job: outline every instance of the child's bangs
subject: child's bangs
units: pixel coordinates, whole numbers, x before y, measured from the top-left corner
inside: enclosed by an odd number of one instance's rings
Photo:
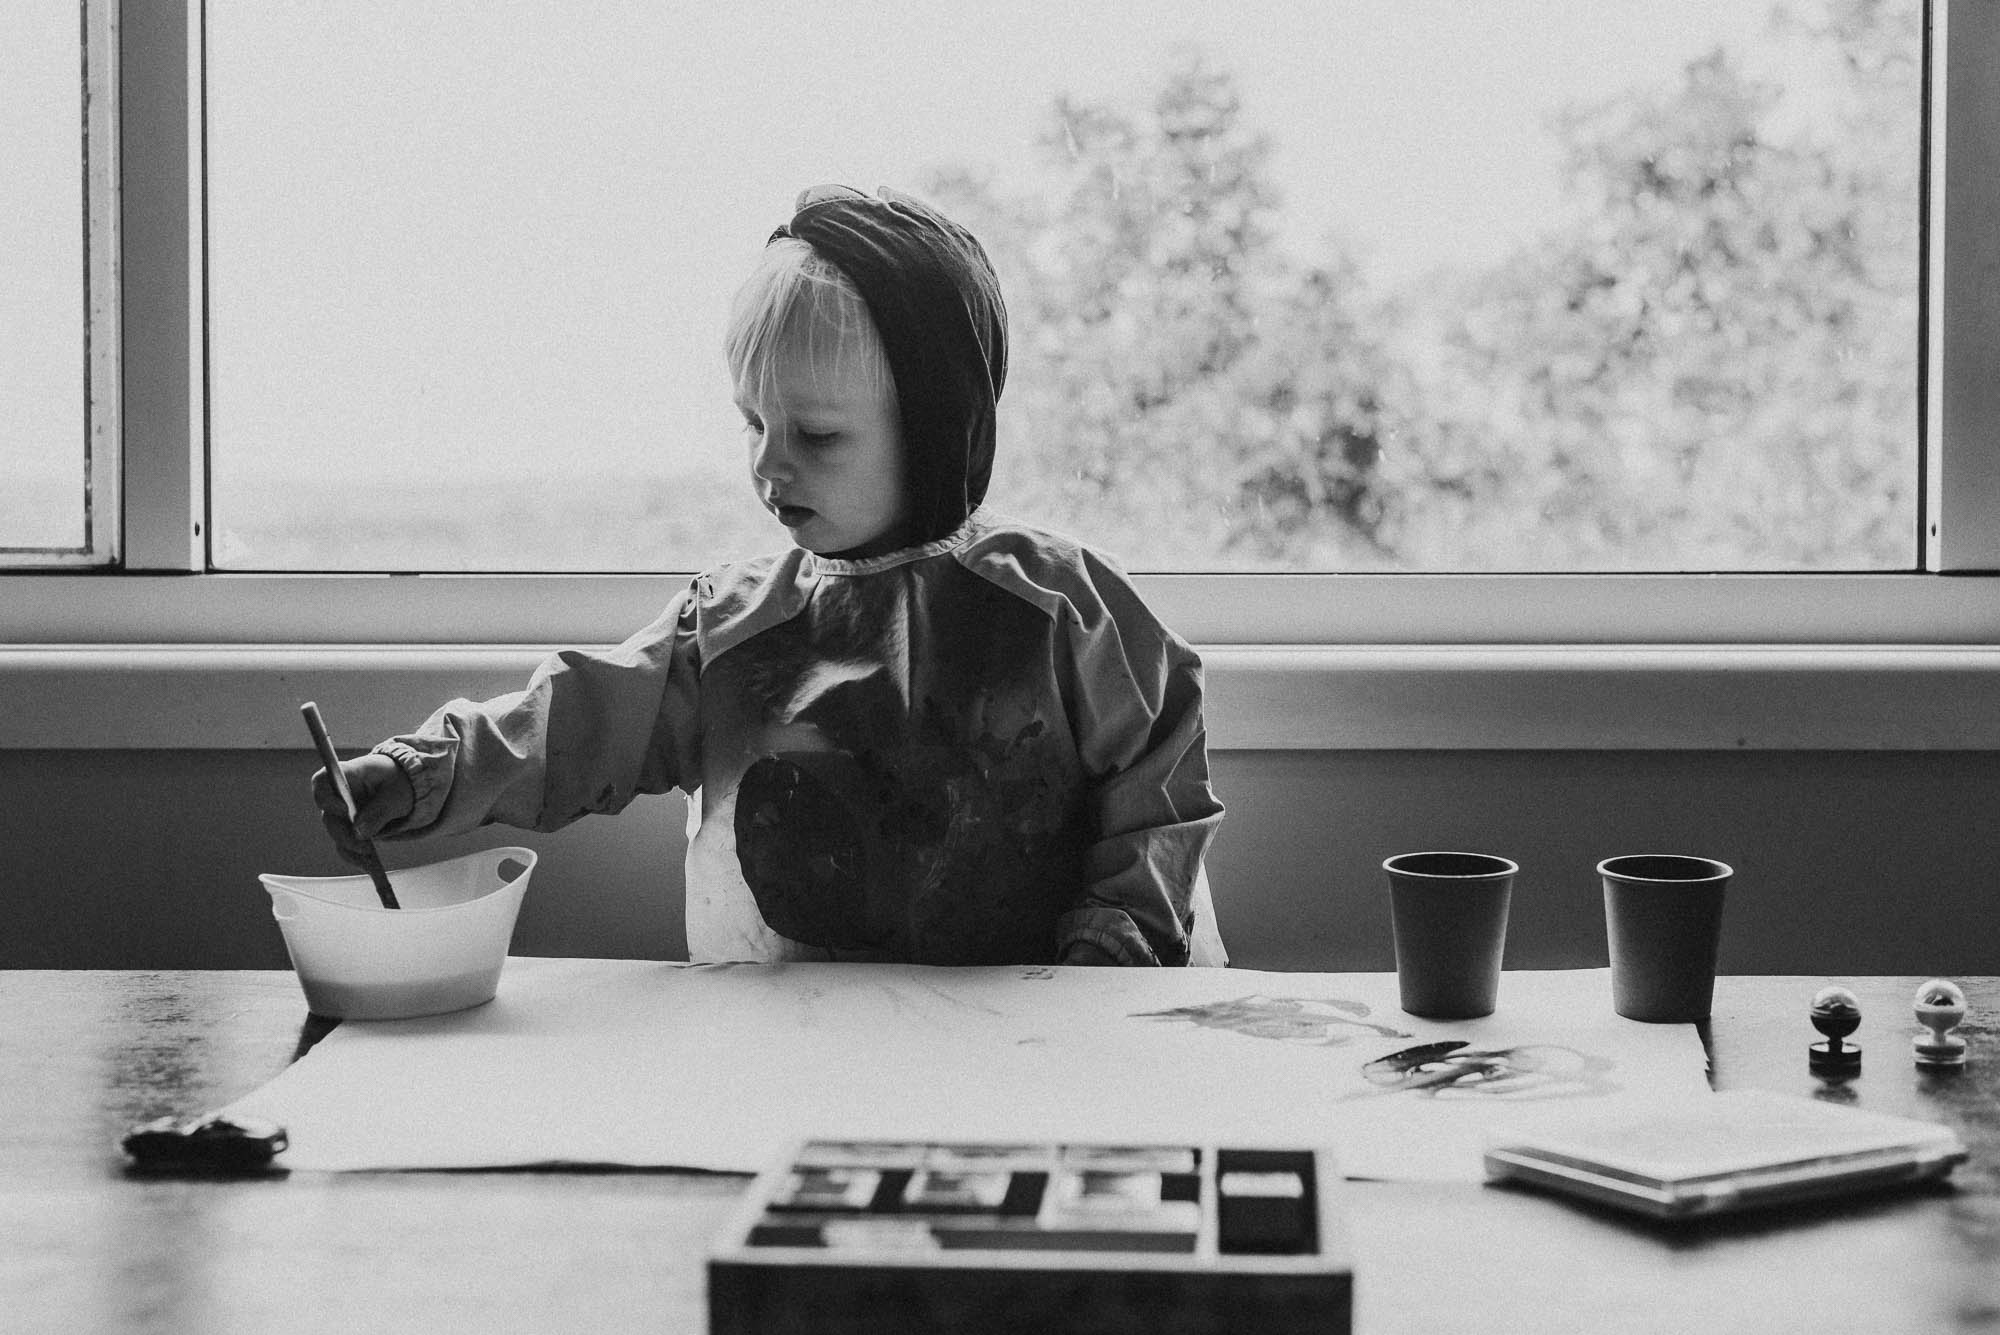
[[[768,389],[778,355],[803,356],[812,375],[831,374],[859,358],[871,385],[893,392],[893,375],[863,297],[841,271],[802,241],[783,237],[767,246],[758,264],[738,292],[732,307],[726,338],[726,353],[733,381],[738,388]]]

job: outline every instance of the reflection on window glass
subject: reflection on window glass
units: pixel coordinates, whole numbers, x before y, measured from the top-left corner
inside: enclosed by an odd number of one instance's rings
[[[1920,0],[1793,0],[1774,9],[1735,0],[1281,1],[997,6],[987,20],[913,1],[809,7],[662,6],[639,0],[450,7],[212,0],[209,9],[211,433],[216,561],[226,568],[689,570],[786,542],[752,500],[719,346],[728,297],[800,186],[828,180],[916,189],[983,237],[1007,288],[1014,346],[992,502],[1108,547],[1136,569],[1400,570],[1899,569],[1916,559]]]
[[[81,28],[78,0],[20,0],[8,6],[6,39],[0,42],[0,125],[5,127],[5,166],[0,171],[0,218],[5,220],[5,244],[0,246],[0,480],[0,560],[30,560],[36,555],[86,546],[84,214],[81,144]]]

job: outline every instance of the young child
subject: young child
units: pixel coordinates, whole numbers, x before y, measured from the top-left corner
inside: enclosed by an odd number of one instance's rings
[[[1202,862],[1223,812],[1208,783],[1199,658],[1154,618],[1117,567],[1092,550],[981,508],[995,451],[995,407],[1006,373],[1005,307],[985,252],[967,231],[909,196],[824,187],[805,192],[735,300],[726,342],[757,500],[792,534],[793,550],[704,572],[649,626],[607,653],[561,652],[540,666],[525,690],[479,704],[455,699],[418,729],[342,765],[357,798],[359,836],[392,839],[463,832],[491,821],[545,831],[677,786],[691,795],[686,925],[693,960],[877,960],[948,964],[1010,963],[1223,964]],[[323,770],[313,789],[335,841],[352,854],[354,838]]]

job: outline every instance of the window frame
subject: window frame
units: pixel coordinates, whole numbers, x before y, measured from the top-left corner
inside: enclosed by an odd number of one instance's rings
[[[91,170],[115,173],[91,197],[93,430],[122,438],[123,505],[119,563],[101,570],[0,572],[0,644],[500,644],[612,642],[647,621],[689,575],[247,574],[209,571],[207,538],[203,0],[162,0],[142,5],[86,0],[90,32],[104,32],[106,68],[93,59]],[[1168,622],[1193,642],[1215,645],[1983,644],[2000,637],[2000,393],[1989,366],[2000,347],[2000,230],[1983,223],[2000,215],[2000,7],[1980,0],[1928,0],[1925,38],[1931,49],[1924,275],[1922,572],[1875,574],[1138,574],[1135,582]]]

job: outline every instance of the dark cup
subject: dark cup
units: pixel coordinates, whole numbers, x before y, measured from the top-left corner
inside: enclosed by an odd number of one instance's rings
[[[1691,1023],[1709,1016],[1720,943],[1725,891],[1734,870],[1726,864],[1703,857],[1650,854],[1613,857],[1597,865],[1603,887],[1614,1009],[1627,1018],[1651,1022]]]
[[[1499,856],[1461,852],[1425,852],[1393,856],[1382,863],[1390,882],[1392,916],[1401,1006],[1409,1014],[1435,1018],[1473,1018],[1491,1014],[1495,1009],[1513,880],[1518,864]]]

